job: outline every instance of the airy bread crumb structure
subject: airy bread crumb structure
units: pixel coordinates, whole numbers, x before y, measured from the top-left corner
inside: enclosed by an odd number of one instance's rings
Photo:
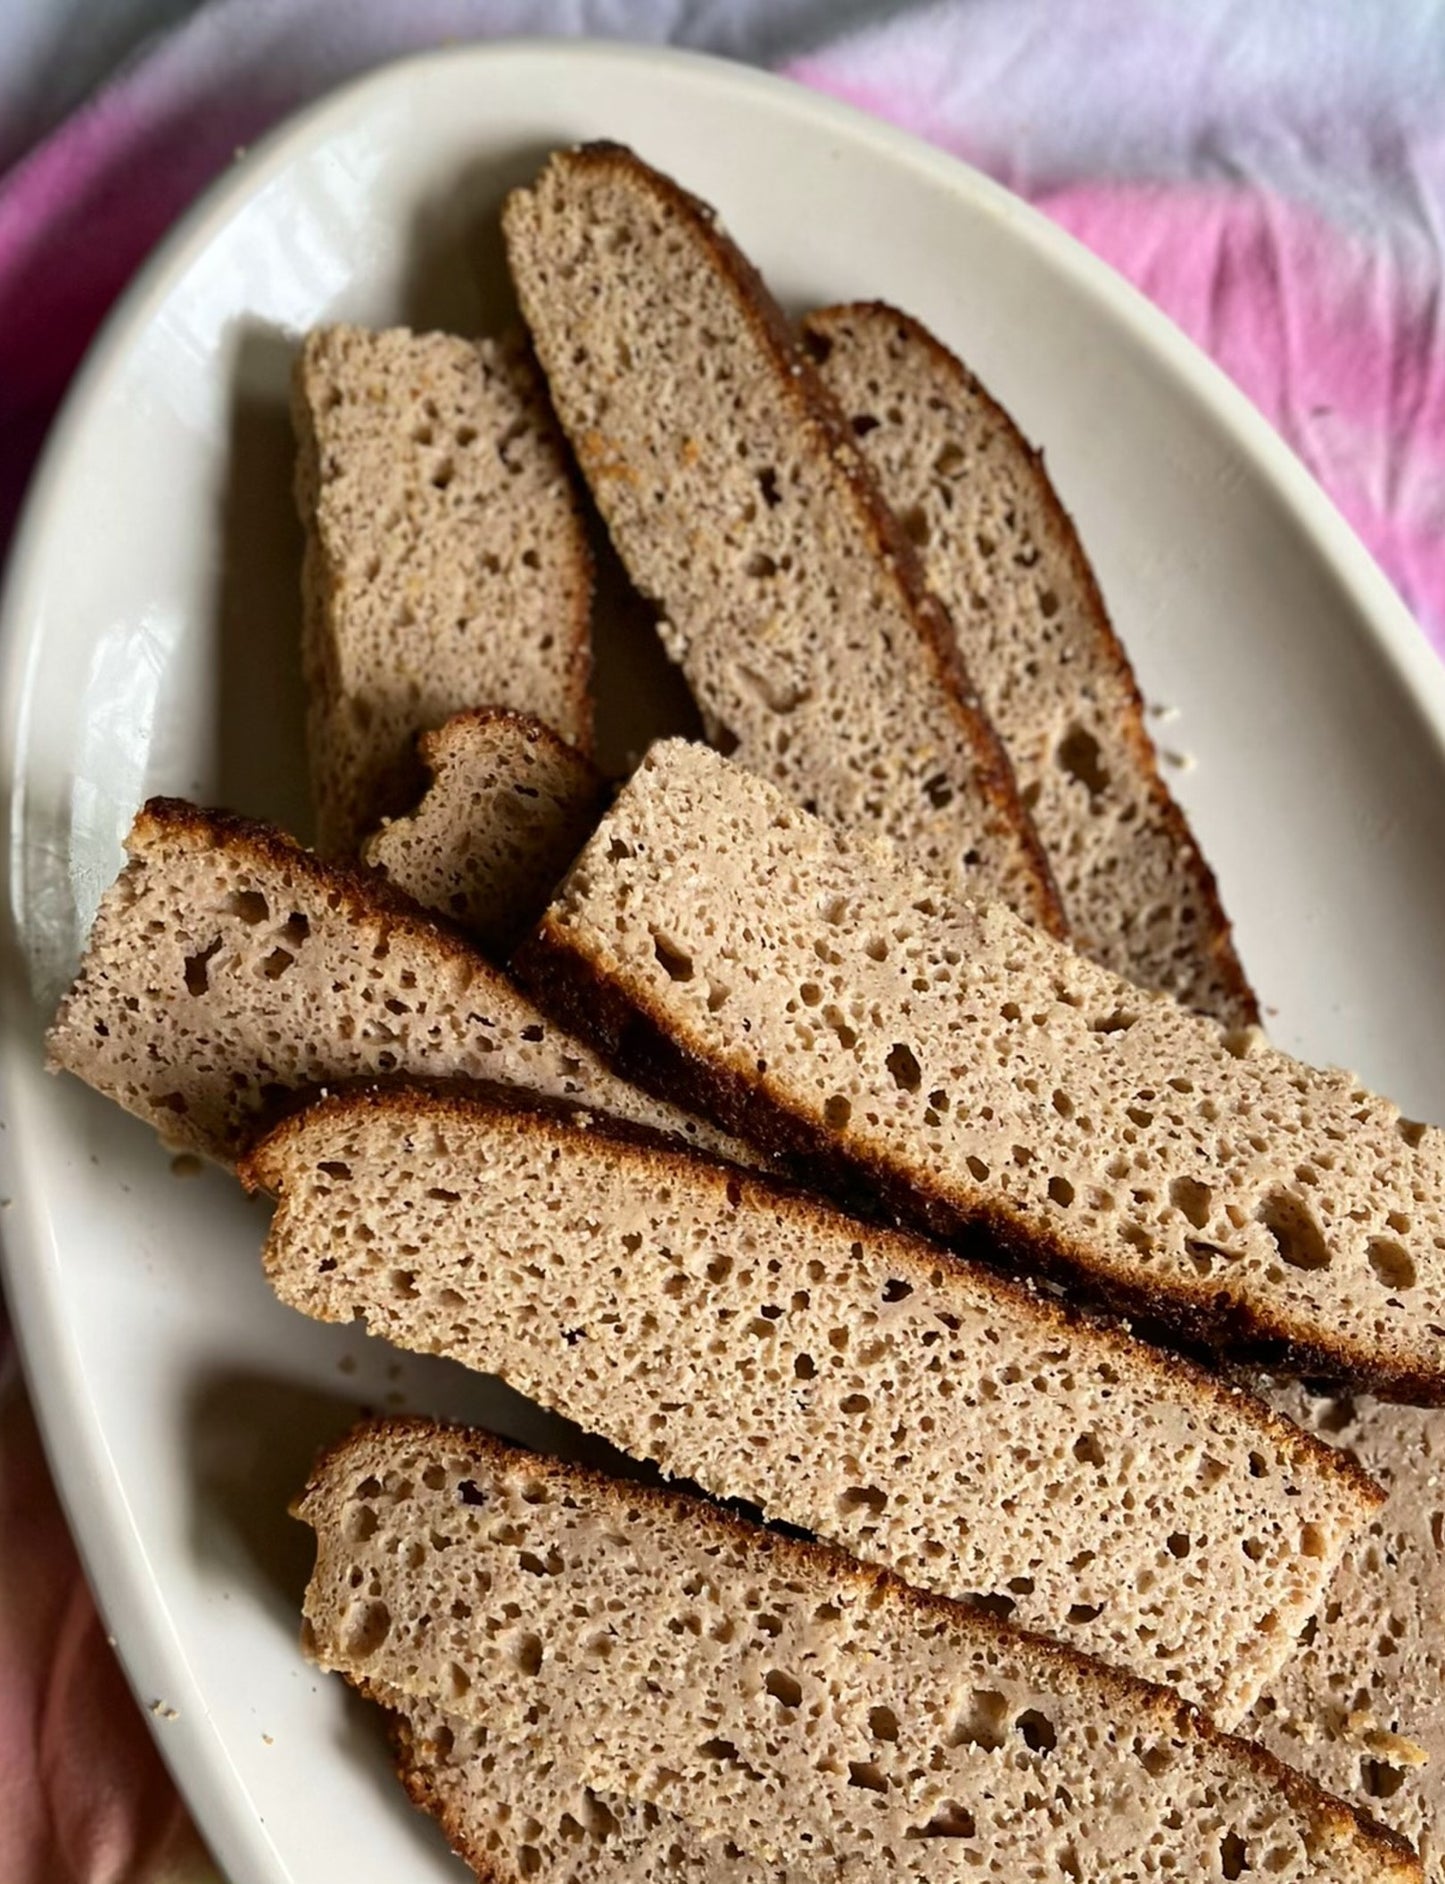
[[[1001,745],[960,669],[953,627],[925,586],[912,547],[886,508],[839,413],[760,279],[705,207],[620,146],[596,145],[554,155],[533,187],[510,196],[502,217],[511,271],[557,413],[632,582],[660,608],[659,632],[695,694],[711,737],[831,821],[888,836],[954,889],[997,895],[1046,928],[1061,926],[1056,893]]]
[[[1179,1334],[1237,1356],[1422,1402],[1445,1401],[1445,1132],[1412,1122],[1343,1072],[1314,1070],[1269,1047],[1256,1029],[1231,1031],[1129,985],[993,905],[967,906],[791,805],[775,787],[701,747],[676,740],[655,747],[586,847],[540,928],[514,958],[548,1010],[570,1020],[622,1070],[769,1148],[800,1153],[817,1169],[861,1173],[919,1225],[1070,1280]]]
[[[539,720],[504,709],[481,707],[456,714],[440,728],[420,735],[418,752],[431,777],[425,796],[411,813],[387,822],[363,846],[363,860],[419,904],[456,922],[491,956],[500,960],[541,914],[551,893],[595,825],[605,802],[605,785],[594,765]]]
[[[489,1373],[626,1451],[719,1497],[741,1499],[941,1594],[969,1600],[1180,1691],[1230,1726],[1251,1704],[1317,1606],[1348,1538],[1377,1508],[1381,1495],[1349,1462],[1240,1391],[912,1237],[865,1226],[804,1195],[707,1159],[503,1104],[393,1087],[330,1098],[283,1122],[242,1165],[243,1181],[280,1197],[263,1258],[272,1287],[290,1306]]]
[[[415,1420],[364,1425],[320,1460],[296,1510],[317,1534],[317,1560],[305,1601],[309,1646],[320,1665],[432,1704],[526,1750],[552,1749],[588,1788],[674,1811],[702,1837],[840,1878],[1044,1878],[1233,1880],[1243,1875],[1349,1884],[1420,1878],[1408,1847],[1248,1743],[1223,1736],[1176,1697],[975,1610],[923,1594],[826,1548],[785,1539],[688,1499],[520,1453],[487,1437]]]
[[[804,342],[841,405],[886,498],[916,545],[930,585],[949,610],[967,669],[1004,744],[1057,883],[1074,946],[1110,970],[1234,1026],[1258,1021],[1258,1010],[1231,941],[1212,873],[1161,776],[1130,662],[1109,620],[1094,572],[1038,454],[975,378],[919,322],[882,303],[820,309],[803,321]]]
[[[419,784],[413,737],[464,708],[494,703],[539,715],[575,745],[590,746],[590,555],[562,444],[524,339],[469,341],[447,335],[331,326],[307,335],[294,376],[293,412],[298,441],[296,497],[306,531],[303,654],[308,703],[308,743],[320,848],[350,856],[381,816],[403,810]]]
[[[1388,1489],[1388,1501],[1350,1545],[1326,1592],[1325,1602],[1242,1729],[1310,1777],[1361,1806],[1415,1843],[1432,1884],[1445,1880],[1445,1411],[1394,1406],[1367,1398],[1329,1397],[1282,1385],[1269,1395],[1274,1405],[1305,1428],[1347,1452]]]
[[[399,1775],[413,1803],[436,1818],[453,1849],[490,1884],[680,1884],[801,1884],[808,1870],[752,1858],[730,1839],[704,1840],[682,1818],[651,1803],[595,1791],[576,1776],[551,1746],[522,1747],[505,1741],[480,1724],[462,1721],[427,1703],[411,1701],[375,1684],[360,1684],[391,1710],[390,1735]]]
[[[171,799],[152,799],[137,816],[127,842],[128,862],[100,904],[78,974],[46,1037],[51,1069],[69,1071],[152,1125],[169,1144],[230,1161],[304,1089],[396,1072],[521,1086],[542,1097],[596,1108],[720,1148],[729,1141],[616,1078],[580,1043],[549,1022],[500,970],[379,880],[322,861],[272,827]]]

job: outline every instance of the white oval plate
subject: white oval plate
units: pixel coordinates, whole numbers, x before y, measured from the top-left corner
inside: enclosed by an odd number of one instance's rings
[[[505,310],[495,208],[553,145],[602,135],[626,141],[715,204],[790,306],[882,293],[922,317],[973,364],[1049,454],[1152,702],[1178,710],[1153,722],[1160,743],[1195,762],[1174,780],[1218,873],[1278,1040],[1313,1057],[1348,1062],[1418,1116],[1445,1117],[1442,813],[1445,808],[1445,683],[1411,621],[1331,507],[1241,396],[1140,298],[1045,221],[954,161],[855,113],[776,80],[694,56],[569,43],[450,51],[386,70],[308,110],[236,167],[164,246],[108,325],[69,401],[32,494],[5,597],[0,768],[12,791],[5,878],[10,916],[0,1040],[7,1280],[30,1378],[70,1517],[132,1680],[203,1829],[235,1884],[454,1877],[457,1868],[389,1780],[374,1723],[302,1663],[295,1640],[308,1540],[283,1513],[315,1446],[366,1404],[412,1404],[539,1433],[500,1389],[289,1314],[268,1296],[256,1258],[265,1214],[219,1172],[177,1177],[149,1133],[72,1082],[41,1073],[41,1034],[140,800],[168,790],[294,821],[301,816],[296,570],[285,382],[297,332],[323,319],[482,327]]]

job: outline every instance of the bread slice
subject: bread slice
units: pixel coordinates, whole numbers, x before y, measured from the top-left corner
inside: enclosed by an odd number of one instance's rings
[[[618,145],[594,145],[554,155],[533,187],[510,196],[502,217],[511,269],[556,410],[631,579],[661,610],[660,634],[695,694],[711,737],[833,823],[876,831],[940,874],[952,891],[996,895],[1048,929],[1060,926],[1057,896],[1001,746],[960,668],[952,623],[925,587],[914,551],[885,507],[840,415],[760,279],[704,206]]]
[[[1425,1403],[1445,1401],[1445,1132],[1413,1123],[1340,1071],[1315,1071],[1268,1047],[1257,1030],[1230,1031],[1129,985],[993,906],[962,906],[788,804],[775,788],[695,744],[657,745],[590,840],[537,933],[514,958],[548,1010],[575,1023],[620,1069],[764,1145],[797,1152],[816,1169],[860,1172],[919,1225],[1026,1268],[1066,1279],[1187,1339],[1244,1358]]]
[[[554,1751],[589,1787],[674,1811],[702,1836],[837,1877],[1099,1878],[1263,1876],[1344,1883],[1420,1877],[1408,1847],[1248,1743],[1223,1736],[1176,1696],[1026,1633],[986,1613],[918,1592],[835,1551],[769,1533],[697,1501],[526,1455],[480,1434],[400,1419],[362,1426],[321,1459],[296,1509],[317,1534],[317,1561],[305,1600],[308,1643],[320,1664],[427,1701],[517,1746]]]
[[[1251,1705],[1317,1606],[1348,1539],[1376,1511],[1382,1495],[1362,1473],[1245,1393],[910,1236],[864,1226],[805,1195],[695,1155],[496,1102],[394,1087],[336,1096],[284,1121],[241,1165],[244,1183],[279,1196],[263,1262],[280,1299],[322,1321],[358,1320],[402,1348],[443,1354],[492,1375],[664,1471],[823,1537],[928,1589],[973,1601],[1184,1693],[1229,1726]]]
[[[1331,1399],[1289,1386],[1271,1394],[1275,1404],[1356,1458],[1389,1488],[1388,1503],[1349,1548],[1330,1585],[1325,1606],[1306,1631],[1297,1655],[1272,1680],[1247,1730],[1321,1783],[1362,1805],[1416,1843],[1432,1884],[1445,1878],[1445,1412],[1386,1405],[1373,1399]]]
[[[562,446],[535,367],[521,337],[476,342],[443,335],[335,326],[308,334],[297,365],[293,405],[298,442],[297,499],[307,534],[303,659],[308,695],[308,736],[319,845],[349,856],[382,815],[402,810],[417,795],[413,735],[474,704],[496,703],[539,715],[579,746],[590,746],[590,557]]]
[[[420,737],[417,747],[432,781],[413,813],[387,822],[363,845],[364,860],[416,902],[455,921],[489,954],[500,960],[541,914],[549,896],[597,822],[606,799],[605,783],[591,762],[538,719],[499,708],[470,708]]]
[[[482,1725],[459,1720],[439,1708],[380,1690],[373,1695],[388,1706],[391,1743],[398,1773],[413,1803],[436,1819],[452,1847],[487,1884],[677,1884],[787,1884],[801,1872],[751,1857],[730,1840],[704,1840],[681,1818],[654,1805],[592,1790],[547,1746],[522,1747],[505,1742]]]
[[[918,322],[881,302],[821,309],[803,321],[804,342],[843,409],[885,496],[916,544],[930,585],[948,609],[985,710],[1002,738],[1058,886],[1074,946],[1115,973],[1234,1026],[1258,1021],[1258,1008],[1234,949],[1213,876],[1160,774],[1133,671],[1109,618],[1090,563],[1037,453],[971,373]]]
[[[171,1144],[230,1160],[304,1088],[394,1072],[520,1085],[543,1097],[593,1107],[718,1146],[718,1135],[615,1078],[579,1043],[548,1022],[501,971],[383,882],[320,860],[272,827],[176,800],[152,799],[137,816],[128,839],[128,863],[101,903],[78,975],[47,1036],[51,1069],[68,1070],[152,1125]]]

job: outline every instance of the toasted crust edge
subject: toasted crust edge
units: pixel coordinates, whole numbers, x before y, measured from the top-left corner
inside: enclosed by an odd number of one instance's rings
[[[995,816],[1015,833],[1031,871],[1032,920],[1053,936],[1067,936],[1067,924],[1048,860],[1021,799],[1006,750],[981,708],[965,668],[951,617],[928,588],[916,549],[888,508],[849,431],[844,414],[813,367],[757,270],[722,228],[711,208],[621,144],[599,139],[553,155],[547,164],[611,171],[639,187],[683,221],[739,307],[772,366],[779,398],[791,404],[841,471],[861,522],[881,566],[891,568],[936,680],[957,721],[977,788]],[[530,194],[528,187],[514,191],[503,208],[503,232]],[[525,318],[527,300],[518,284]]]
[[[1376,1853],[1385,1878],[1424,1884],[1419,1861],[1408,1841],[1350,1804],[1316,1786],[1258,1744],[1217,1729],[1204,1714],[1170,1690],[1123,1673],[1072,1648],[1025,1631],[1006,1620],[909,1585],[887,1570],[861,1564],[834,1546],[786,1537],[753,1525],[701,1499],[674,1490],[614,1479],[598,1471],[530,1452],[482,1431],[418,1416],[399,1415],[366,1420],[320,1453],[303,1489],[291,1506],[292,1515],[311,1526],[332,1480],[365,1456],[368,1446],[439,1441],[454,1448],[459,1461],[503,1472],[524,1464],[529,1474],[622,1504],[643,1504],[701,1538],[745,1545],[767,1557],[777,1557],[821,1578],[868,1593],[880,1592],[905,1609],[942,1622],[956,1641],[983,1636],[1025,1645],[1027,1652],[1089,1681],[1122,1719],[1130,1709],[1160,1732],[1227,1749],[1254,1774],[1339,1837],[1357,1837]]]
[[[965,389],[1013,439],[1033,471],[1037,498],[1056,526],[1074,574],[1085,597],[1091,625],[1116,676],[1129,695],[1129,706],[1121,728],[1134,754],[1148,798],[1185,862],[1194,891],[1203,906],[1210,934],[1208,960],[1221,979],[1232,1004],[1229,1013],[1215,1016],[1232,1025],[1259,1024],[1260,1006],[1235,948],[1232,925],[1222,905],[1217,879],[1159,769],[1157,754],[1145,723],[1145,705],[1132,665],[1112,621],[1096,576],[1071,516],[1046,472],[1043,451],[1032,446],[1008,413],[963,363],[922,322],[883,300],[839,303],[807,314],[800,323],[805,346],[812,335],[829,340],[832,325],[847,319],[883,319],[903,329],[944,374]]]
[[[472,1870],[480,1884],[526,1884],[519,1869],[502,1865],[476,1845],[466,1832],[462,1812],[444,1789],[438,1789],[431,1771],[432,1755],[429,1746],[407,1714],[384,1699],[363,1679],[347,1680],[383,1712],[389,1748],[398,1779],[412,1805],[435,1821],[453,1852]]]
[[[668,1181],[719,1196],[739,1192],[744,1206],[790,1217],[804,1228],[836,1236],[846,1227],[866,1235],[900,1273],[932,1288],[932,1275],[942,1269],[944,1291],[965,1277],[998,1303],[1027,1309],[1045,1327],[1062,1335],[1087,1334],[1133,1368],[1144,1368],[1233,1414],[1251,1414],[1301,1469],[1321,1473],[1347,1487],[1358,1502],[1360,1524],[1385,1503],[1386,1493],[1353,1458],[1294,1424],[1254,1394],[1185,1357],[1149,1346],[1119,1324],[1036,1292],[1024,1282],[958,1256],[909,1231],[860,1221],[796,1184],[740,1168],[642,1127],[607,1115],[591,1115],[585,1128],[564,1110],[495,1094],[404,1081],[353,1088],[324,1096],[285,1118],[253,1146],[237,1167],[246,1190],[286,1197],[289,1158],[310,1158],[309,1141],[354,1118],[374,1114],[426,1123],[441,1117],[464,1127],[503,1128],[520,1137],[534,1132],[570,1148],[581,1160],[604,1145],[637,1170],[641,1195],[650,1180]],[[270,1269],[271,1239],[262,1258]]]
[[[1345,1338],[1333,1343],[1236,1301],[1221,1305],[1202,1289],[1132,1283],[1094,1268],[1085,1250],[981,1195],[966,1202],[944,1196],[925,1170],[903,1171],[789,1108],[770,1074],[750,1079],[712,1061],[707,1044],[673,1023],[645,993],[633,993],[571,931],[554,906],[511,958],[511,967],[545,1012],[590,1044],[620,1076],[742,1138],[765,1155],[788,1164],[810,1187],[837,1192],[860,1180],[898,1216],[968,1258],[1070,1285],[1107,1311],[1131,1321],[1143,1337],[1306,1379],[1337,1382],[1411,1405],[1445,1405],[1445,1355],[1432,1367],[1403,1358],[1393,1365]]]

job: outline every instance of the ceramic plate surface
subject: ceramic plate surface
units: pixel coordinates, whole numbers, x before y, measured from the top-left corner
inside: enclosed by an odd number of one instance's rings
[[[220,1171],[178,1175],[149,1132],[41,1063],[41,1036],[138,804],[153,791],[186,794],[302,826],[296,523],[292,514],[286,380],[300,330],[336,318],[484,331],[506,317],[496,207],[554,145],[603,135],[625,141],[715,204],[790,307],[884,293],[938,329],[1044,446],[1138,668],[1158,742],[1184,762],[1169,773],[1217,871],[1276,1039],[1296,1052],[1352,1066],[1418,1117],[1445,1118],[1445,871],[1445,684],[1425,644],[1361,548],[1282,445],[1212,368],[1129,289],[1027,209],[944,155],[788,84],[696,57],[572,43],[452,51],[386,70],[312,108],[237,165],[166,244],[111,321],[74,391],[37,480],[9,575],[0,658],[0,774],[9,780],[0,1152],[8,1290],[64,1499],[136,1691],[232,1884],[383,1884],[460,1875],[433,1832],[401,1799],[370,1717],[302,1663],[295,1641],[308,1538],[283,1512],[316,1446],[366,1406],[415,1405],[539,1436],[525,1409],[493,1385],[293,1316],[270,1299],[256,1258],[266,1216]],[[612,650],[612,698],[665,717],[652,670]]]

